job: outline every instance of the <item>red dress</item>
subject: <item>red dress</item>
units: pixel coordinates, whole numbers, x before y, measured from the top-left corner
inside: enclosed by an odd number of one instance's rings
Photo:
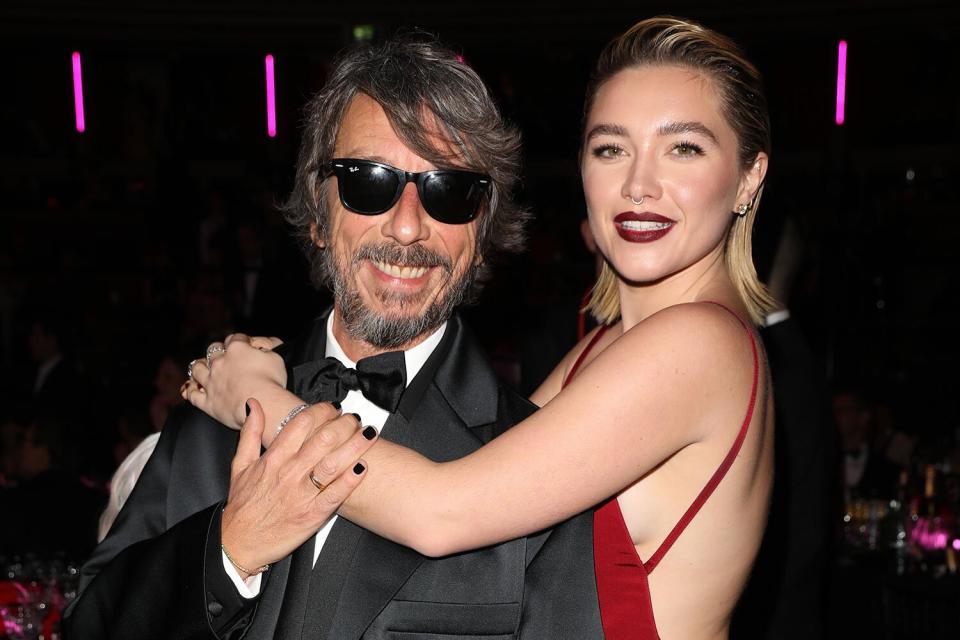
[[[596,510],[594,518],[594,553],[596,578],[602,624],[607,640],[659,640],[649,589],[648,577],[710,496],[723,478],[739,452],[752,419],[758,389],[759,361],[756,341],[753,331],[737,314],[723,305],[714,302],[736,317],[750,337],[753,356],[753,381],[749,404],[738,434],[725,457],[693,502],[651,557],[645,562],[639,557],[616,498],[611,498]],[[605,325],[594,336],[575,362],[564,382],[565,387],[575,374],[584,359],[607,330]]]

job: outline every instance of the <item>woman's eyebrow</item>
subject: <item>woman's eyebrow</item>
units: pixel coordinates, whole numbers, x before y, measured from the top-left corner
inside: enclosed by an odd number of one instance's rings
[[[696,133],[710,138],[715,144],[719,144],[718,138],[710,129],[700,122],[692,121],[679,121],[662,124],[658,128],[658,135],[674,135],[688,133]]]
[[[627,129],[621,125],[609,123],[600,123],[591,128],[585,137],[586,141],[601,135],[608,135],[624,137],[628,135]]]

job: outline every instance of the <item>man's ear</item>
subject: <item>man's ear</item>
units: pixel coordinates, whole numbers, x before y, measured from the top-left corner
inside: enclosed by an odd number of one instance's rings
[[[325,239],[321,238],[318,229],[318,227],[315,221],[312,221],[309,226],[311,239],[316,246],[321,249],[325,249],[326,245]]]
[[[754,203],[756,196],[764,180],[767,171],[768,161],[767,153],[759,152],[751,165],[743,175],[737,195],[736,206],[746,204],[752,207]]]

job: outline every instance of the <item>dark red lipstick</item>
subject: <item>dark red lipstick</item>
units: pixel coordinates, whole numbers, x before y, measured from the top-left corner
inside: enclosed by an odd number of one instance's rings
[[[650,212],[644,212],[638,213],[630,211],[619,213],[614,219],[615,226],[620,237],[630,242],[646,243],[655,241],[666,235],[675,226],[675,220]],[[624,225],[631,222],[647,222],[664,224],[663,228],[647,229],[628,228],[633,225]]]

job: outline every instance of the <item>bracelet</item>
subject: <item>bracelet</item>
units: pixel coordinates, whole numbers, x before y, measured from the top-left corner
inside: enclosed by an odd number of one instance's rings
[[[274,436],[274,439],[279,436],[287,424],[301,412],[310,407],[310,405],[305,403],[297,406],[290,410],[286,416],[281,420]]]
[[[227,550],[223,544],[221,544],[221,549],[223,553],[230,562],[238,571],[251,577],[262,573],[269,569],[271,565],[267,564],[263,565],[255,570],[250,570],[237,563]]]

